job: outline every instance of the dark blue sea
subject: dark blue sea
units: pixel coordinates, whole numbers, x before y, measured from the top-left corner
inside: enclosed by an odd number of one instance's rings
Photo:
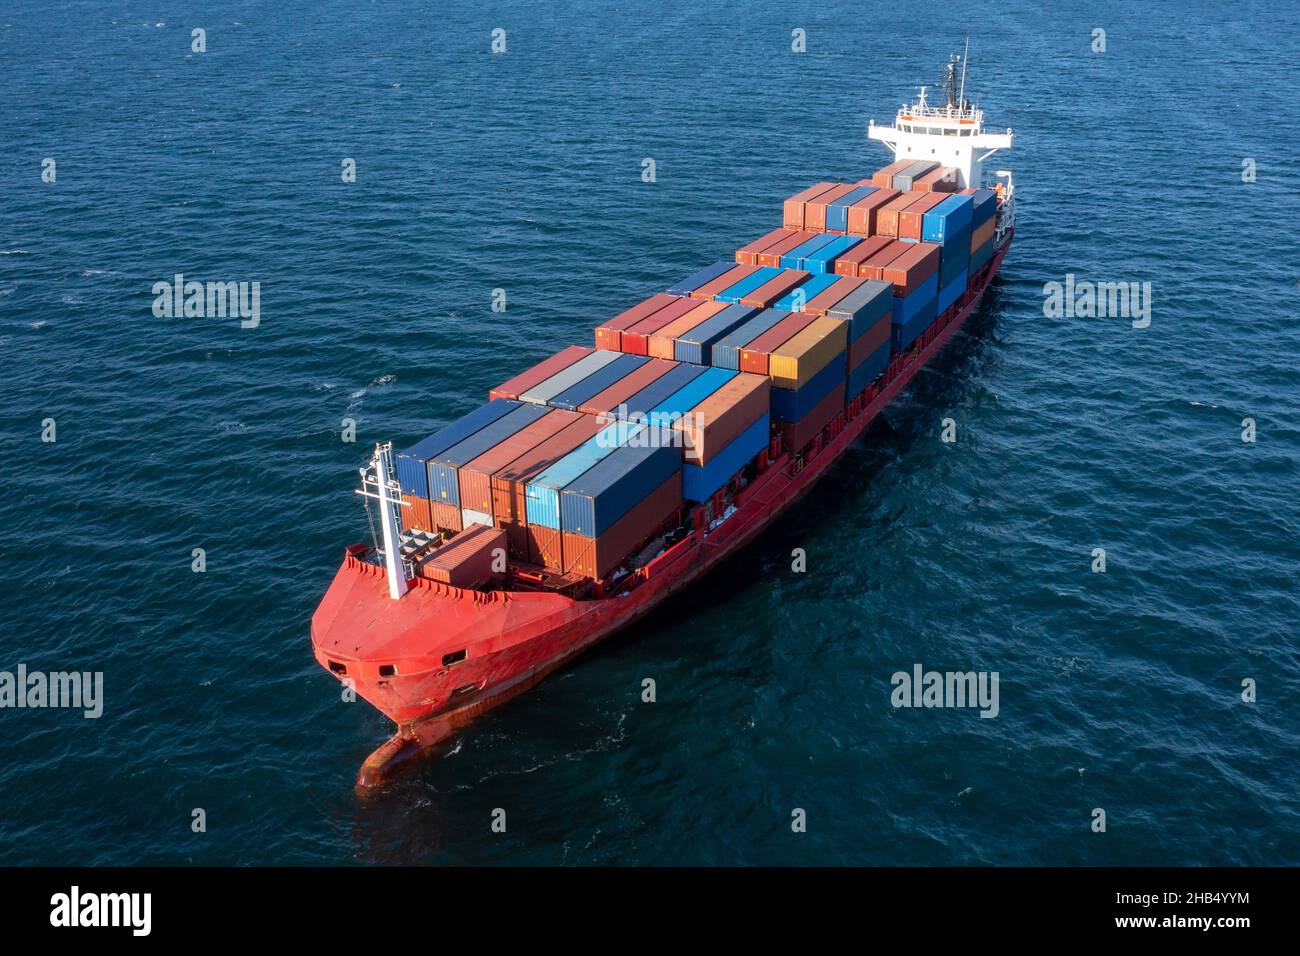
[[[0,475],[0,669],[102,671],[103,717],[56,709],[0,709],[0,862],[11,864],[1300,864],[1300,275],[1300,157],[1291,120],[1300,14],[1290,5],[1034,3],[453,3],[10,3],[0,10]],[[887,123],[970,37],[969,93],[1017,143],[989,164],[1017,175],[1017,237],[997,282],[967,327],[795,511],[693,591],[476,723],[415,772],[370,798],[353,792],[354,772],[390,728],[366,703],[347,703],[311,656],[307,624],[347,545],[368,534],[355,476],[375,440],[410,443],[485,400],[488,388],[566,344],[588,342],[595,324],[779,225],[781,199],[817,180],[857,181],[891,159],[865,132],[869,117]],[[1000,713],[891,706],[891,674],[923,668],[1000,674]],[[260,282],[260,323],[153,315],[154,283],[186,279]],[[1120,317],[1045,317],[1044,285],[1066,278],[1151,283],[1149,328]],[[656,680],[657,702],[641,703],[642,679]],[[506,833],[490,831],[493,809],[507,811]],[[507,312],[491,311],[493,289],[507,290]]]

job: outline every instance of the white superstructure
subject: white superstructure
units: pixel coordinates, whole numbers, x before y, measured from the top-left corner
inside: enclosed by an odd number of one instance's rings
[[[878,126],[871,120],[867,136],[883,143],[894,152],[896,160],[928,160],[955,168],[960,179],[958,188],[985,186],[982,164],[998,151],[1012,146],[1014,135],[1011,129],[1001,132],[989,132],[984,129],[983,112],[964,98],[966,72],[965,57],[952,56],[949,61],[943,84],[947,101],[944,106],[931,106],[926,101],[926,87],[922,86],[917,102],[900,107],[893,126]],[[962,64],[959,89],[957,64]]]

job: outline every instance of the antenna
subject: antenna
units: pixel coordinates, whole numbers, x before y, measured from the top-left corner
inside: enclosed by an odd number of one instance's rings
[[[967,71],[969,47],[969,36],[966,37],[965,50],[962,60],[963,65],[961,83],[961,87],[958,106],[963,107],[965,101],[964,92]]]

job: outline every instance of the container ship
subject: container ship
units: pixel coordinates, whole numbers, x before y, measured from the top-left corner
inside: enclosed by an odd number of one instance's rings
[[[965,99],[965,57],[952,56],[943,79],[944,106],[926,104],[926,89],[887,126],[869,125],[868,136],[890,148],[895,160],[860,182],[819,182],[784,200],[781,226],[599,324],[590,345],[572,345],[492,388],[485,404],[403,450],[378,444],[358,488],[370,520],[371,542],[352,544],[310,623],[314,655],[321,665],[396,723],[396,732],[363,763],[357,785],[377,786],[480,714],[523,692],[595,642],[642,617],[751,541],[798,500],[964,323],[997,273],[1014,235],[1014,185],[1009,171],[983,175],[988,157],[1012,145],[1013,132],[985,130],[982,111]]]

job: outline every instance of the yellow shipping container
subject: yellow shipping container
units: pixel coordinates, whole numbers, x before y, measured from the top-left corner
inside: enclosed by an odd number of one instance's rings
[[[810,324],[770,354],[769,371],[773,386],[792,390],[800,388],[834,359],[845,351],[847,344],[847,323],[831,317],[821,317]]]

